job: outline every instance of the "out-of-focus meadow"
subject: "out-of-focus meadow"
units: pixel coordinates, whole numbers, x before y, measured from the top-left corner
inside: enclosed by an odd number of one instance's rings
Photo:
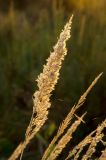
[[[0,159],[4,158],[10,155],[14,149],[24,138],[25,130],[30,120],[32,109],[32,95],[37,88],[35,81],[37,79],[37,75],[42,71],[43,65],[47,61],[45,61],[49,55],[65,23],[73,12],[74,14],[72,29],[72,35],[71,39],[68,43],[68,53],[61,71],[60,79],[52,96],[52,109],[51,109],[48,121],[39,134],[37,134],[36,139],[29,145],[30,151],[26,151],[25,155],[31,160],[32,155],[38,159],[42,154],[50,141],[61,121],[69,111],[71,106],[78,100],[79,96],[83,93],[95,76],[101,72],[105,72],[104,73],[101,79],[90,94],[86,103],[80,112],[87,110],[86,124],[81,126],[81,132],[80,131],[75,135],[75,139],[72,144],[76,144],[86,133],[88,133],[98,125],[106,116],[106,1],[104,0],[52,0],[26,0],[22,1],[16,0],[12,1],[8,0],[4,1],[0,0]]]

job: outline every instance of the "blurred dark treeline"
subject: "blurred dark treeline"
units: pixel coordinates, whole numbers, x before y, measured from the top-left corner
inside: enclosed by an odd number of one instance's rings
[[[68,48],[68,54],[63,65],[61,72],[60,79],[53,94],[51,99],[52,103],[52,107],[48,121],[41,131],[36,137],[33,144],[29,145],[29,149],[25,154],[25,159],[34,159],[33,156],[37,160],[41,156],[62,120],[68,112],[73,104],[77,101],[80,96],[87,88],[91,82],[100,72],[104,72],[103,76],[89,96],[85,105],[78,114],[79,114],[87,110],[88,113],[86,117],[86,125],[81,127],[81,128],[75,136],[75,140],[73,140],[73,144],[75,144],[86,134],[96,127],[106,116],[106,1],[104,0],[99,1],[95,0],[43,0],[4,0],[6,1],[0,0],[0,118],[0,159],[10,155],[14,149],[24,137],[25,130],[29,122],[32,110],[32,95],[37,88],[35,81],[42,70],[43,66],[53,47],[64,25],[73,12],[74,16],[72,28],[72,36],[67,46]],[[97,154],[99,154],[99,149]]]

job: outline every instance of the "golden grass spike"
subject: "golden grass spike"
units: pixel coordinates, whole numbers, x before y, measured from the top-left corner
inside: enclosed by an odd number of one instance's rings
[[[49,156],[51,148],[55,145],[55,143],[62,134],[64,132],[65,128],[67,128],[70,122],[73,117],[75,111],[75,107],[73,107],[63,122],[60,126],[56,135],[53,139],[44,153],[43,158],[42,156],[42,160],[48,159],[46,158]]]
[[[76,155],[74,156],[74,160],[78,160],[79,159],[80,154],[83,151],[83,148],[84,146],[80,148]],[[95,144],[98,143],[103,138],[104,135],[103,134],[100,134],[98,137],[96,137],[96,141]],[[92,143],[93,138],[95,138],[95,137],[92,138],[92,136],[90,140],[89,143],[87,141],[85,145],[85,147],[87,144],[91,144]],[[82,159],[85,158],[85,159],[89,159],[86,157],[83,156],[83,158]],[[91,151],[92,152],[92,151],[94,152],[95,151],[95,148],[94,148],[94,151],[93,151],[93,147]],[[89,158],[91,157],[89,153]],[[93,154],[93,153],[90,153]],[[96,146],[95,147],[96,147]],[[85,156],[86,156],[86,155]]]
[[[97,147],[98,142],[100,142],[104,135],[102,132],[103,130],[106,126],[106,120],[105,120],[101,123],[102,124],[97,127],[97,128],[95,137],[93,137],[90,145],[84,156],[83,155],[82,160],[86,160],[89,159],[96,150],[96,145]]]
[[[91,90],[97,82],[102,75],[102,73],[100,73],[94,80],[85,92],[80,98],[78,101],[78,103],[72,107],[71,111],[69,113],[59,128],[58,133],[56,133],[61,135],[67,127],[70,122],[72,119],[74,115],[76,110],[80,107],[82,106],[85,101],[87,96]]]
[[[37,80],[38,84],[38,92],[37,90],[34,94],[33,103],[33,110],[32,117],[28,126],[25,136],[25,140],[22,145],[22,148],[19,147],[16,150],[13,154],[9,159],[10,160],[15,160],[16,158],[14,157],[17,157],[18,158],[21,153],[21,158],[24,149],[30,141],[36,134],[44,124],[47,119],[48,113],[48,109],[49,109],[51,105],[50,100],[51,92],[53,91],[59,77],[59,72],[63,61],[66,54],[67,54],[66,43],[67,41],[70,37],[70,33],[72,21],[73,15],[65,26],[64,29],[61,33],[57,43],[54,47],[54,51],[51,54],[47,61],[47,63],[48,64],[44,65],[43,73],[41,73]],[[20,150],[18,149],[20,148]]]
[[[72,138],[73,133],[74,133],[82,121],[82,120],[85,115],[84,113],[82,116],[78,118],[79,119],[75,121],[67,131],[62,137],[54,148],[50,155],[47,159],[48,160],[55,160],[66,146],[67,144]]]
[[[80,153],[86,145],[91,143],[92,139],[92,135],[94,134],[96,130],[92,132],[88,135],[86,136],[88,137],[86,137],[78,144],[69,152],[69,154],[65,160],[67,160],[73,156],[77,153],[77,155],[73,158],[78,159]]]
[[[91,90],[97,82],[101,76],[102,76],[103,72],[99,74],[94,80],[86,91],[80,98],[77,105],[76,104],[76,108],[79,108],[81,104],[82,105],[86,99],[87,96]]]
[[[102,73],[100,73],[94,80],[88,88],[80,98],[78,101],[78,103],[72,107],[71,111],[69,112],[65,119],[60,126],[56,135],[51,142],[45,152],[42,158],[42,160],[48,159],[46,158],[49,156],[51,148],[53,147],[55,143],[58,139],[64,132],[64,131],[68,126],[73,118],[74,115],[76,110],[80,107],[82,106],[85,101],[87,96],[91,90],[97,82],[102,75]]]
[[[72,16],[69,21],[64,28],[63,32],[60,35],[60,37],[57,43],[54,48],[54,53],[53,51],[47,61],[47,64],[44,66],[43,73],[41,73],[37,80],[38,84],[38,86],[39,90],[34,93],[34,103],[32,119],[30,124],[27,129],[26,133],[26,137],[32,132],[34,131],[34,135],[41,127],[45,122],[47,118],[48,112],[48,108],[49,110],[51,103],[50,105],[50,100],[51,92],[53,91],[59,77],[59,72],[63,61],[65,56],[67,53],[66,46],[66,42],[70,37],[70,32],[72,20]],[[37,113],[36,117],[33,116],[33,115]],[[35,127],[33,130],[33,126],[35,125]]]

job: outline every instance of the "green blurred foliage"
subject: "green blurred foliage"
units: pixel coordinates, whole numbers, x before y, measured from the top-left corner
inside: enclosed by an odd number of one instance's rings
[[[83,137],[84,134],[95,128],[95,126],[103,120],[106,115],[106,43],[106,21],[105,17],[106,13],[105,0],[98,1],[92,0],[83,1],[85,0],[76,1],[78,0],[64,0],[60,1],[56,0],[36,1],[25,1],[21,4],[22,1],[8,1],[6,2],[0,1],[1,5],[0,20],[0,67],[0,112],[0,152],[2,151],[4,157],[10,153],[13,148],[15,148],[24,137],[25,130],[29,122],[32,110],[32,94],[37,88],[35,81],[42,70],[42,67],[50,53],[65,23],[73,12],[74,16],[72,30],[72,36],[67,46],[68,48],[68,54],[62,68],[60,78],[55,91],[54,91],[51,99],[52,103],[52,108],[49,117],[48,124],[46,124],[40,133],[36,136],[36,140],[31,149],[30,145],[29,148],[32,152],[27,155],[28,159],[34,154],[38,155],[37,160],[43,153],[44,149],[50,141],[56,130],[56,129],[61,121],[68,112],[70,108],[89,85],[96,75],[103,71],[104,73],[103,77],[98,83],[88,98],[86,105],[82,108],[82,112],[86,110],[88,111],[87,124],[91,126],[85,129],[79,138],[80,129],[76,136],[78,140]],[[34,150],[35,143],[37,143],[39,150]],[[74,140],[73,143],[77,143]]]

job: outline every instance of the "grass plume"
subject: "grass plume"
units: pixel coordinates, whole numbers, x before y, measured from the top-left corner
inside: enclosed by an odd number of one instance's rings
[[[31,119],[26,131],[25,138],[25,139],[21,146],[20,144],[16,150],[9,159],[10,160],[14,160],[20,156],[21,153],[21,158],[24,150],[31,140],[41,128],[43,126],[47,119],[48,113],[48,109],[49,109],[51,105],[50,100],[51,93],[54,89],[56,84],[59,77],[59,73],[62,63],[63,60],[67,53],[66,44],[67,40],[70,38],[70,34],[72,19],[73,15],[69,20],[69,22],[65,25],[64,29],[61,33],[57,43],[54,47],[54,51],[51,53],[49,59],[48,57],[47,63],[48,64],[44,65],[43,71],[44,72],[39,75],[37,80],[38,86],[38,90],[34,93],[33,100],[33,111]]]

